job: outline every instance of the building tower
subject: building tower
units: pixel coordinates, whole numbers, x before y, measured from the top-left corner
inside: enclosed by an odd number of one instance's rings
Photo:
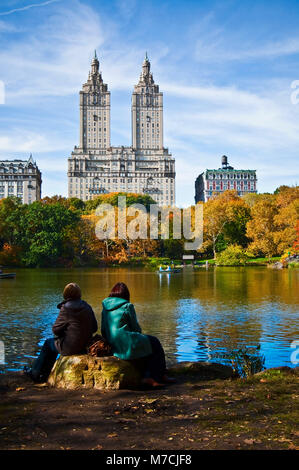
[[[141,149],[163,149],[163,94],[159,92],[159,86],[154,83],[153,77],[150,71],[150,63],[146,52],[146,55],[142,66],[142,70],[138,84],[134,87],[134,91],[132,95],[132,146],[138,150]]]
[[[95,50],[95,54],[91,64],[91,70],[89,73],[87,82],[83,86],[80,92],[80,147],[85,151],[89,149],[102,149],[110,147],[110,93],[108,90],[107,84],[104,84],[101,74],[99,71],[99,61]]]
[[[90,200],[102,194],[117,192],[148,194],[159,204],[165,206],[175,206],[175,160],[169,152],[163,145],[163,95],[159,91],[159,86],[155,84],[150,69],[150,63],[146,54],[142,67],[142,72],[138,83],[134,88],[132,96],[132,146],[110,146],[110,93],[99,71],[99,62],[95,52],[88,79],[80,93],[80,145],[75,147],[68,161],[68,191],[69,197],[75,197],[85,200]]]

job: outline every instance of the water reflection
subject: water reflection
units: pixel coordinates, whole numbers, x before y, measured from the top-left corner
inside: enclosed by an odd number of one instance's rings
[[[28,270],[18,270],[16,280],[0,280],[0,340],[5,341],[6,365],[0,367],[10,369],[20,369],[28,360],[36,355],[38,348],[46,338],[52,335],[51,329],[58,312],[56,306],[61,299],[61,292],[65,284],[72,281],[80,284],[85,299],[92,305],[99,320],[102,299],[108,295],[111,288],[118,280],[128,284],[137,313],[144,332],[158,336],[164,345],[168,360],[172,362],[176,360],[212,360],[215,354],[228,348],[261,344],[262,353],[266,355],[266,367],[285,364],[290,366],[290,343],[299,338],[298,329],[298,304],[299,298],[298,285],[299,271],[294,269],[278,271],[255,267],[249,268],[231,268],[203,269],[196,271],[185,269],[182,273],[160,274],[142,269],[127,269],[99,270],[95,269],[53,270],[32,269]]]

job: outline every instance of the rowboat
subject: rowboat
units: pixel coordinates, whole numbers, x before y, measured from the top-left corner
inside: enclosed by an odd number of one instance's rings
[[[16,273],[0,273],[0,279],[7,279],[14,278],[16,277]]]
[[[172,273],[180,273],[181,271],[181,269],[175,268],[171,269],[165,270],[167,269],[159,270],[157,272],[158,274],[165,273],[167,274]]]

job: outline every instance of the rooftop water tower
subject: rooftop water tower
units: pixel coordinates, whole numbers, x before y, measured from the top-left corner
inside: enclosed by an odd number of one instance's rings
[[[224,155],[221,160],[222,162],[222,169],[229,170],[233,169],[233,167],[231,166],[229,166],[228,159],[228,157]]]
[[[227,169],[228,165],[228,160],[227,156],[223,155],[221,161],[222,159],[222,168]]]

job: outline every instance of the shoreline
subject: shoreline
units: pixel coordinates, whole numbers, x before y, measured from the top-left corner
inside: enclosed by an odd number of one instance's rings
[[[19,373],[0,374],[0,388],[2,399],[0,406],[0,433],[2,450],[54,449],[69,450],[127,450],[152,450],[167,449],[171,450],[262,449],[272,450],[299,449],[299,432],[295,430],[298,422],[298,390],[299,368],[282,367],[266,370],[247,379],[202,380],[198,377],[180,376],[177,383],[160,390],[150,391],[135,391],[129,390],[103,391],[86,389],[68,390],[51,388],[47,385],[36,385]]]
[[[161,265],[171,264],[171,259],[166,260],[165,258],[155,258],[155,263],[150,259],[140,259],[135,261],[131,261],[119,263],[104,263],[95,265],[89,264],[79,266],[77,265],[68,266],[64,265],[50,266],[16,266],[12,265],[2,266],[3,270],[24,269],[75,269],[94,268],[98,269],[117,268],[123,267],[124,268],[150,268],[153,272]],[[235,267],[268,266],[280,260],[280,257],[274,257],[269,260],[265,258],[250,258],[245,264],[231,265],[216,265],[216,259],[199,260],[195,260],[195,264],[189,263],[184,264],[179,260],[174,260],[175,267],[182,267],[205,268],[206,261],[208,261],[210,267]]]

